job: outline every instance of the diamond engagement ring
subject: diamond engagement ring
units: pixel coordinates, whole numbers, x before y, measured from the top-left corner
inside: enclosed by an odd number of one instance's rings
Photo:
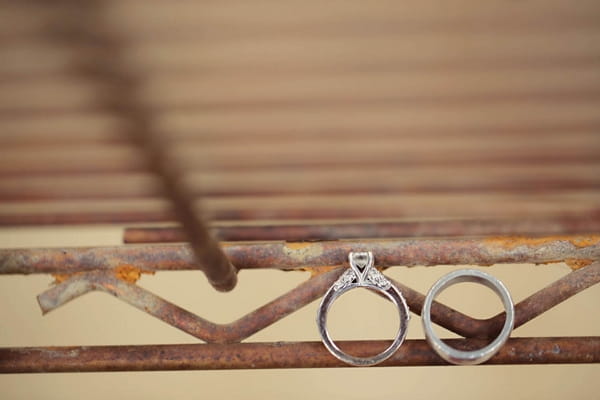
[[[478,270],[470,269],[464,269],[452,272],[444,276],[434,284],[426,296],[421,315],[423,326],[427,341],[440,357],[451,363],[461,365],[470,365],[483,363],[493,356],[507,341],[512,331],[514,323],[514,306],[510,295],[508,291],[501,281],[486,273]],[[431,308],[433,301],[439,293],[448,287],[461,282],[470,282],[482,284],[493,290],[501,299],[505,308],[506,316],[505,322],[501,331],[497,338],[489,344],[481,349],[470,351],[462,351],[451,347],[445,343],[437,336],[433,330],[431,318]]]
[[[410,317],[409,310],[405,300],[399,290],[382,274],[374,266],[374,260],[372,252],[351,252],[348,257],[350,266],[331,287],[324,296],[317,313],[317,323],[320,335],[325,346],[335,357],[342,361],[355,366],[369,366],[377,364],[387,359],[394,354],[403,342],[406,336],[408,324]],[[329,309],[336,299],[345,293],[356,288],[365,288],[379,292],[395,304],[398,309],[400,322],[397,334],[391,345],[384,351],[372,357],[356,357],[345,353],[333,342],[327,329],[327,315]]]

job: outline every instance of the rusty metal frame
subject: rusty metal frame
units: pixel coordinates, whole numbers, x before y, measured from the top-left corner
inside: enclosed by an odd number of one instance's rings
[[[44,314],[91,291],[105,292],[201,340],[207,344],[142,346],[0,348],[0,373],[213,369],[343,367],[320,343],[239,343],[247,338],[322,296],[340,274],[349,251],[373,251],[381,268],[469,264],[485,266],[504,263],[567,263],[573,271],[515,305],[517,328],[578,293],[600,282],[600,213],[596,204],[564,215],[539,215],[491,219],[382,222],[219,226],[210,229],[195,205],[196,193],[184,185],[181,168],[168,155],[168,145],[155,128],[151,112],[139,97],[140,78],[124,60],[125,41],[102,25],[103,1],[69,2],[48,13],[46,37],[59,43],[67,41],[83,45],[82,55],[75,46],[69,73],[103,85],[96,107],[122,119],[127,135],[119,141],[132,142],[141,149],[141,159],[110,160],[86,167],[90,171],[103,172],[151,170],[162,184],[162,194],[171,202],[168,209],[89,211],[37,215],[5,213],[0,216],[0,225],[20,224],[178,221],[182,228],[131,228],[125,231],[124,242],[136,245],[114,247],[0,250],[0,274],[55,274],[60,282],[37,297]],[[203,270],[214,287],[223,291],[235,287],[237,269],[274,268],[284,270],[311,270],[312,278],[236,321],[219,325],[192,313],[135,284],[141,273],[171,270]],[[600,337],[512,338],[488,364],[575,363],[600,363]],[[432,308],[432,321],[466,338],[451,341],[456,347],[468,349],[478,348],[497,333],[504,320],[503,312],[485,321],[472,318],[436,301]],[[254,203],[247,208],[216,208],[203,215],[232,220],[272,218],[363,218],[362,203],[345,210],[287,209],[264,212]],[[445,365],[423,340],[409,340],[384,366]],[[511,161],[529,159],[529,154],[448,154],[444,160]],[[369,355],[388,345],[381,341],[341,342],[342,348],[356,355]],[[558,159],[596,161],[594,150],[584,148],[577,154],[544,154],[536,156],[550,163]],[[412,311],[419,314],[424,301],[424,295],[397,281]],[[546,188],[597,188],[597,181],[548,180]],[[26,159],[7,171],[16,176],[49,172],[44,165],[29,166]],[[64,193],[55,188],[35,194],[46,199],[63,199]],[[404,211],[393,207],[378,211],[380,217],[403,217]],[[426,184],[413,186],[412,190],[438,192],[447,189]],[[24,199],[28,190],[3,193],[3,199]],[[244,159],[231,159],[221,168],[245,168]],[[333,166],[343,161],[339,155],[313,167]],[[271,167],[281,161],[265,159],[255,166]],[[82,172],[58,166],[51,173]],[[486,183],[478,188],[497,190],[504,186]],[[375,166],[381,154],[372,154],[366,158]],[[415,239],[411,236],[437,236],[441,238]],[[103,198],[87,191],[80,196]],[[190,245],[164,243],[189,240]],[[526,189],[522,183],[505,187]],[[398,163],[394,154],[386,163]],[[236,194],[236,187],[225,193]],[[126,199],[130,192],[120,193]]]
[[[472,263],[474,254],[483,262],[482,248],[496,253],[493,262],[513,262],[528,259],[537,262],[556,262],[557,251],[564,260],[569,260],[575,270],[515,305],[517,328],[560,303],[600,281],[600,263],[590,261],[599,259],[600,247],[598,236],[527,238],[461,239],[283,243],[249,243],[224,246],[226,252],[244,268],[258,268],[277,265],[284,269],[307,269],[313,271],[313,276],[302,284],[234,322],[226,324],[216,324],[192,313],[136,285],[140,273],[158,270],[196,269],[190,249],[184,245],[145,246],[81,249],[20,249],[0,251],[0,273],[45,273],[62,274],[63,281],[37,297],[43,313],[49,312],[74,299],[91,291],[105,292],[207,343],[203,345],[129,346],[65,348],[0,349],[0,372],[38,372],[205,369],[335,367],[340,366],[318,343],[238,343],[320,297],[344,270],[339,267],[347,246],[384,250],[381,260],[382,265],[437,265],[445,263],[439,256],[448,252],[461,254],[445,261],[456,263]],[[490,363],[575,363],[600,362],[600,343],[598,338],[515,338]],[[503,313],[486,320],[474,319],[436,301],[432,308],[432,321],[466,338],[455,342],[458,347],[476,347],[496,334],[503,322]],[[444,363],[421,341],[409,341],[404,349],[384,365],[436,365]],[[399,282],[394,281],[405,296],[411,310],[419,315],[424,299],[424,295]],[[368,353],[386,342],[372,341],[345,343],[355,354]],[[400,254],[411,255],[411,249],[428,249],[427,257],[398,258]],[[124,276],[124,270],[135,274],[133,279]],[[315,259],[314,246],[323,251]],[[159,353],[163,358],[150,355]]]

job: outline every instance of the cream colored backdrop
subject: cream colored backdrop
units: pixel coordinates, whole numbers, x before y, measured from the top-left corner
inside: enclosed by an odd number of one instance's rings
[[[5,399],[171,399],[219,398],[234,399],[281,399],[332,398],[348,399],[437,398],[443,399],[470,398],[504,399],[508,398],[575,399],[595,399],[600,391],[600,365],[511,366],[368,368],[167,372],[0,375],[0,398]],[[0,346],[12,346],[195,343],[195,339],[105,294],[91,293],[43,317],[34,297],[48,287],[52,280],[48,275],[29,276],[0,276]],[[238,287],[231,293],[217,293],[208,285],[200,272],[166,272],[144,277],[139,281],[141,285],[202,316],[218,322],[230,321],[261,305],[307,278],[306,272],[256,271],[241,271]],[[393,335],[396,320],[390,304],[368,293],[353,292],[341,299],[331,312],[331,328],[335,339],[388,338]],[[594,287],[578,295],[514,332],[513,336],[556,335],[600,335],[600,319],[597,312],[600,301],[600,287]],[[120,228],[0,229],[0,247],[107,245],[120,243]],[[516,302],[570,271],[564,264],[546,266],[502,265],[485,269],[505,282]],[[318,340],[314,319],[318,303],[314,303],[255,335],[249,341]],[[490,316],[501,310],[501,305],[492,293],[478,287],[466,285],[448,289],[440,298],[451,305],[478,317]],[[440,276],[455,267],[393,268],[387,271],[393,277],[423,292]],[[408,338],[423,338],[419,317],[413,316]]]

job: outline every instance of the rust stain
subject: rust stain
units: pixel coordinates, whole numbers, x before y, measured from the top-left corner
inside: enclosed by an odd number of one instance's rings
[[[589,235],[591,236],[586,236],[573,238],[569,241],[577,247],[581,248],[583,247],[587,247],[600,243],[600,235]]]
[[[588,247],[600,243],[600,235],[573,236],[563,235],[559,235],[555,236],[537,237],[513,236],[490,237],[484,240],[485,244],[504,248],[505,249],[512,249],[523,246],[533,247],[559,241],[567,241],[576,247],[581,248]]]
[[[131,283],[136,283],[140,278],[142,274],[154,274],[154,271],[144,270],[135,266],[127,264],[123,264],[116,267],[112,271],[115,277],[121,280]],[[62,283],[78,275],[84,274],[86,272],[77,272],[70,274],[52,274],[53,279],[55,280],[51,283],[55,285]]]
[[[123,264],[116,267],[112,271],[115,277],[121,280],[131,283],[136,283],[140,278],[142,274],[150,274],[154,275],[155,271],[144,270],[135,266],[127,264]],[[51,283],[55,285],[62,283],[78,275],[84,274],[86,272],[77,272],[70,274],[52,274],[53,279],[55,280]]]
[[[65,281],[78,274],[82,274],[80,273],[76,273],[72,274],[52,274],[52,276],[54,279],[55,280],[51,283],[56,285],[61,283]]]
[[[564,261],[572,270],[576,270],[587,266],[593,263],[595,261],[591,259],[575,259],[569,258],[571,259],[565,259]]]
[[[154,271],[149,271],[143,270],[132,265],[125,264],[119,266],[114,269],[114,275],[119,279],[131,283],[137,282],[140,278],[142,273],[150,274],[154,274]]]

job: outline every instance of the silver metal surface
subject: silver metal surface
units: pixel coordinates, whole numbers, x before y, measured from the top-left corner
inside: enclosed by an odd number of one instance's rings
[[[483,363],[492,357],[507,341],[513,329],[515,319],[513,302],[507,289],[502,282],[487,273],[473,269],[462,269],[450,273],[444,276],[435,283],[429,291],[426,297],[421,314],[422,322],[427,341],[437,353],[448,362],[459,365],[471,365]],[[480,283],[492,289],[501,299],[505,309],[506,318],[502,329],[496,339],[486,346],[480,349],[471,351],[462,351],[449,346],[440,339],[434,332],[431,319],[431,307],[433,302],[440,292],[452,285],[463,282]]]
[[[346,270],[325,294],[318,310],[317,319],[318,329],[325,347],[338,359],[351,365],[360,366],[369,366],[377,364],[392,356],[402,344],[406,336],[408,324],[410,317],[409,310],[405,300],[399,290],[383,275],[374,267],[374,260],[372,252],[350,252],[349,258],[350,269]],[[335,300],[345,293],[356,288],[365,288],[379,292],[395,304],[399,313],[399,327],[396,335],[392,343],[386,350],[372,357],[361,357],[353,356],[343,352],[333,341],[327,329],[327,316],[329,309]]]

